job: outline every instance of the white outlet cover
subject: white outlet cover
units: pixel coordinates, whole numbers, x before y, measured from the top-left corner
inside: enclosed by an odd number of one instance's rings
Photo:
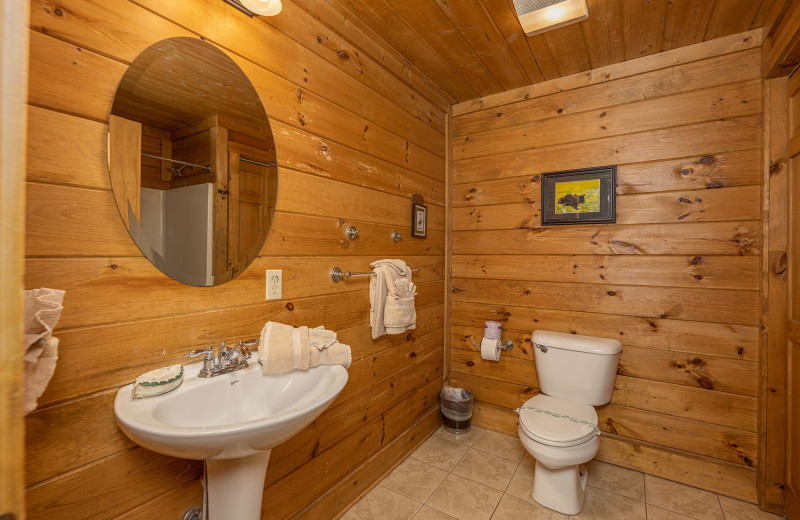
[[[282,270],[266,270],[266,300],[277,300],[282,298]]]

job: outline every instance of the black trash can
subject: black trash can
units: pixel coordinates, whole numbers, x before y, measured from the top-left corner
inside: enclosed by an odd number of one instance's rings
[[[465,389],[446,386],[441,390],[441,411],[444,423],[445,430],[456,435],[464,434],[470,431],[470,423],[473,412],[474,396],[471,392]]]

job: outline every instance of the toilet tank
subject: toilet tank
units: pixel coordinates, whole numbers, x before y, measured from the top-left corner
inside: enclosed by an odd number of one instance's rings
[[[532,336],[539,387],[546,395],[596,406],[609,402],[613,391],[622,345],[618,340],[561,333],[536,329]]]

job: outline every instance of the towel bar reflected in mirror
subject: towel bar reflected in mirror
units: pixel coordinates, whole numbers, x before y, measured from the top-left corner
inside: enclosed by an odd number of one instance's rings
[[[338,267],[333,267],[330,272],[330,276],[333,282],[338,282],[343,279],[348,279],[352,277],[367,276],[371,276],[375,274],[373,271],[367,272],[349,272],[351,271],[344,272]],[[420,268],[409,268],[415,273],[420,273]]]

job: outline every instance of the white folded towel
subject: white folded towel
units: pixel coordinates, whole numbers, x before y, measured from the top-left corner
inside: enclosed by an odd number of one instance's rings
[[[415,328],[416,314],[414,307],[415,286],[412,281],[412,271],[402,259],[386,259],[374,262],[370,265],[374,268],[375,275],[371,276],[370,285],[370,323],[372,330],[372,338],[376,339],[385,334],[399,334],[407,330]],[[389,314],[387,323],[387,309]]]
[[[297,328],[287,325],[271,321],[266,323],[261,332],[259,347],[259,360],[262,364],[262,370],[264,374],[284,372],[295,369],[306,370],[314,366],[340,364],[348,369],[351,363],[351,351],[349,346],[336,342],[334,332],[334,341],[326,347],[320,348],[314,347],[310,344],[308,327],[302,326]],[[326,333],[321,336],[330,337]]]

